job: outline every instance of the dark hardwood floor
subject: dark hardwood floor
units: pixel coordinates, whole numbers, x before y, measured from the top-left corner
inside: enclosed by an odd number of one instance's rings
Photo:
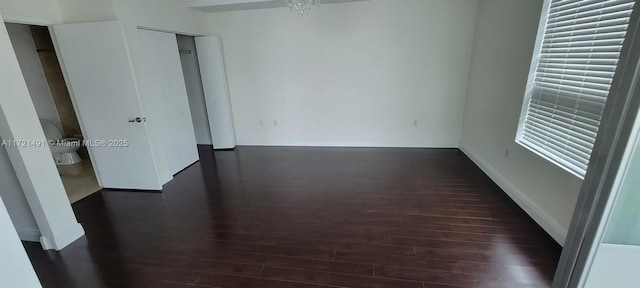
[[[24,243],[44,287],[315,287],[419,288],[434,287],[546,287],[550,285],[561,248],[552,240],[463,154],[457,149],[394,149],[239,147],[234,151],[215,152],[201,146],[201,161],[183,171],[159,193],[112,191],[104,190],[74,204],[74,210],[87,235],[59,252],[43,251],[38,243]]]

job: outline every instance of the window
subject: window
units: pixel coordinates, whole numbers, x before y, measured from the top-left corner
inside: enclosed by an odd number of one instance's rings
[[[579,177],[584,177],[598,131],[604,108],[618,63],[635,0],[546,0],[533,59],[516,141],[525,147]]]

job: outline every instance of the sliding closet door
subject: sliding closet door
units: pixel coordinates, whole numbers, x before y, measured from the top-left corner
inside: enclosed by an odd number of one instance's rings
[[[121,25],[118,21],[97,22],[59,25],[54,26],[55,36],[76,112],[82,126],[85,139],[91,144],[90,151],[101,185],[106,188],[159,190],[163,187],[158,178],[147,129],[134,76],[128,48]]]
[[[209,121],[214,149],[230,149],[234,148],[236,144],[229,97],[223,61],[221,44],[219,38],[215,36],[209,36],[205,37],[196,37],[195,39],[202,80]]]
[[[164,148],[171,172],[175,174],[199,160],[196,141],[180,57],[175,34],[140,29],[139,33],[143,60],[147,69],[142,80],[141,78],[144,105],[152,120],[152,128],[163,144],[159,146]]]

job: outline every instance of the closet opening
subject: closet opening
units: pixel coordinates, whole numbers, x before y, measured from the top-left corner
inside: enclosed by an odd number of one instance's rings
[[[198,53],[196,48],[195,37],[191,36],[177,34],[176,36],[186,88],[196,140],[197,145],[213,145],[204,93],[203,88],[202,78],[199,65]]]

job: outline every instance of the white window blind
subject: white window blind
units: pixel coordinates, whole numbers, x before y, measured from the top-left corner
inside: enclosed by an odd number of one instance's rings
[[[545,7],[549,9],[543,12],[543,33],[539,34],[533,65],[525,100],[517,138],[517,142],[580,177],[584,177],[597,134],[604,108],[618,63],[635,0],[550,0]]]

